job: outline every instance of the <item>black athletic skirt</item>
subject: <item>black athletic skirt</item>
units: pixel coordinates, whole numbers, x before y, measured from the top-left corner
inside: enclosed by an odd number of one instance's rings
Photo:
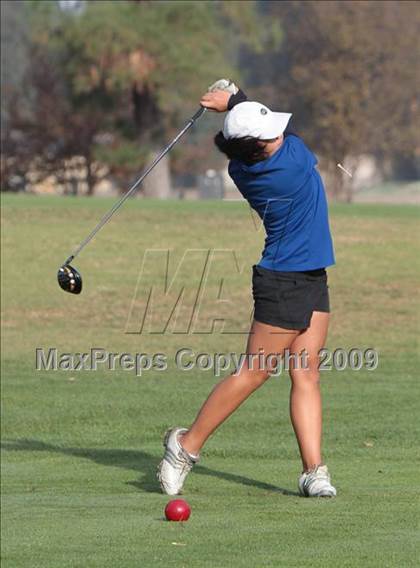
[[[259,322],[287,329],[298,330],[307,329],[314,311],[330,312],[326,270],[322,269],[304,272],[284,272],[269,270],[257,265],[253,265],[253,279],[252,279],[254,303],[254,319]]]

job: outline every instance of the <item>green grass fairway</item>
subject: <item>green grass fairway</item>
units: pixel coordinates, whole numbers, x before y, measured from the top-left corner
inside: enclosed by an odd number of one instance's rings
[[[192,507],[191,520],[183,525],[162,520],[167,497],[160,494],[154,472],[162,454],[161,437],[168,425],[187,425],[216,380],[211,371],[181,372],[173,363],[174,354],[181,346],[204,352],[242,352],[246,338],[240,334],[125,334],[125,330],[145,249],[171,249],[169,268],[171,276],[186,249],[217,249],[220,258],[207,286],[216,298],[221,273],[231,300],[232,325],[241,325],[250,314],[250,266],[258,260],[263,240],[262,231],[256,231],[244,202],[163,202],[135,200],[126,205],[75,262],[85,281],[81,296],[66,295],[56,284],[56,269],[114,201],[107,200],[16,196],[4,196],[2,229],[3,287],[2,373],[3,379],[2,507],[3,568],[128,567],[357,567],[418,567],[419,523],[419,415],[418,337],[419,209],[412,206],[339,205],[331,208],[338,266],[329,271],[333,312],[328,348],[377,348],[380,359],[377,371],[326,371],[323,375],[325,457],[339,492],[337,500],[311,500],[298,497],[296,488],[300,465],[296,444],[288,416],[288,377],[272,378],[218,431],[205,448],[200,465],[187,481],[185,495]],[[166,353],[169,363],[168,371],[149,370],[140,377],[129,371],[101,372],[35,371],[35,348],[57,347],[59,352],[86,352],[93,346],[119,353]],[[185,294],[190,294],[201,277],[193,265],[185,274]],[[153,263],[145,279],[154,282],[161,267]],[[235,249],[241,273],[234,269],[228,249]],[[203,302],[202,318],[211,315],[211,304]],[[169,290],[168,299],[176,299],[175,291]]]

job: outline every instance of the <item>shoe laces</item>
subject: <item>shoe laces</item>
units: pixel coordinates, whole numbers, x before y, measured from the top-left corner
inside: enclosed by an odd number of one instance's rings
[[[185,471],[189,472],[192,468],[195,462],[184,448],[180,445],[180,451],[178,455],[178,459],[182,464],[182,469],[183,473]]]
[[[193,464],[186,461],[182,464],[181,469],[182,474],[186,474],[190,472],[188,471],[191,471]]]
[[[330,482],[330,476],[325,466],[319,465],[313,468],[307,472],[306,473],[309,478],[312,479],[324,480]]]

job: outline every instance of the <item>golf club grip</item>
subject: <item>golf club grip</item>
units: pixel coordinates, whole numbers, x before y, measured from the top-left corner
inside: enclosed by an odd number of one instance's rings
[[[82,242],[65,263],[66,265],[73,260],[92,239],[129,197],[130,197],[140,184],[153,169],[195,122],[199,118],[205,113],[206,109],[205,107],[200,107],[198,111],[192,116],[182,130],[177,135],[164,149],[123,196],[114,205],[102,218],[92,231]]]
[[[190,121],[193,123],[204,114],[205,111],[207,110],[206,107],[200,107],[198,111],[191,117]]]

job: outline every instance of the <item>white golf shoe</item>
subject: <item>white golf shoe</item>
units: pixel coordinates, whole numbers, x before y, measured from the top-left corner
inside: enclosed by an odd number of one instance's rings
[[[307,472],[305,472],[300,476],[298,484],[301,495],[308,497],[336,497],[336,489],[331,483],[330,475],[326,465],[320,465]]]
[[[184,484],[186,477],[199,458],[191,455],[183,449],[178,440],[179,436],[187,432],[187,428],[171,428],[166,432],[163,443],[165,450],[164,456],[158,467],[158,471],[157,475],[162,491],[169,495],[176,495],[180,493]]]

